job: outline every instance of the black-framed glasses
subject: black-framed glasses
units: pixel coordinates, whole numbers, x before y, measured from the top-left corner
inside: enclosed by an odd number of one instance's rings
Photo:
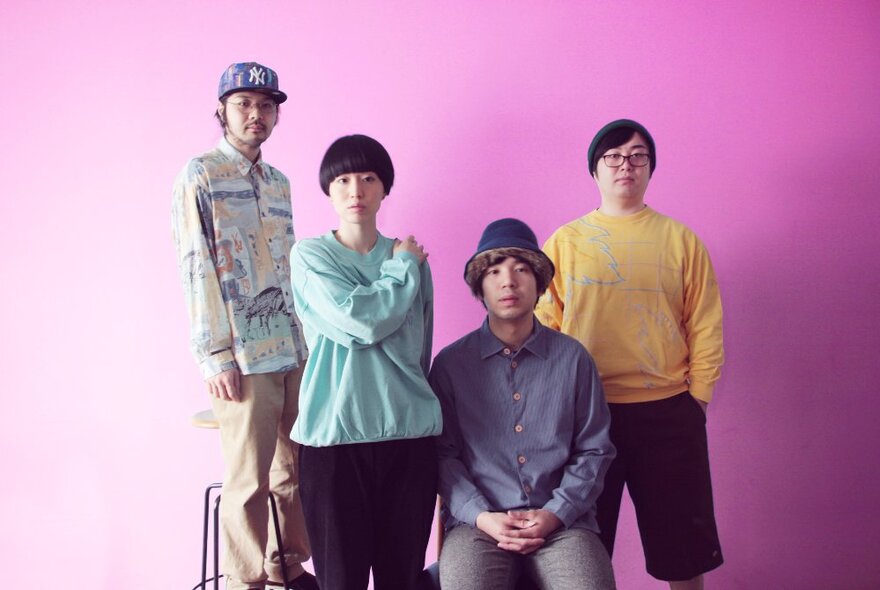
[[[246,115],[251,113],[256,109],[259,113],[267,115],[276,112],[277,108],[277,104],[273,101],[269,100],[265,101],[253,101],[249,99],[243,99],[239,101],[227,101],[228,104],[231,104],[237,107],[239,111]]]
[[[602,157],[606,166],[615,168],[622,166],[626,159],[632,167],[643,167],[649,164],[650,158],[650,154],[644,153],[635,153],[627,156],[620,154],[611,154],[603,155]]]

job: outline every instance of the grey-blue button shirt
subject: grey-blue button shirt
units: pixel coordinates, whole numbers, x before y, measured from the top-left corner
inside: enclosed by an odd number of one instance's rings
[[[437,441],[444,523],[447,529],[464,522],[473,526],[482,511],[503,511],[522,508],[543,508],[552,512],[568,527],[576,526],[598,532],[594,507],[602,488],[604,475],[616,453],[609,437],[610,417],[596,366],[584,347],[575,339],[547,328],[535,320],[534,331],[519,350],[511,350],[490,332],[487,318],[480,329],[470,333],[441,351],[434,361],[429,380],[442,405],[444,431]]]

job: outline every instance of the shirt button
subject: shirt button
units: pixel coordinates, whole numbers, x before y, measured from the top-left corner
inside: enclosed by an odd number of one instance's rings
[[[523,432],[524,429],[522,425],[521,424],[517,424],[514,428],[515,432],[519,433]]]
[[[519,455],[517,459],[519,464],[524,464],[526,463],[526,459],[525,456],[521,455]]]
[[[511,364],[511,366],[514,370],[518,366],[516,361],[514,361]]]
[[[521,393],[517,392],[516,391],[513,395],[513,399],[516,401],[520,401],[522,397]]]
[[[531,486],[527,485],[525,485],[524,488],[523,488],[526,493],[529,494],[533,491],[532,490]]]
[[[509,355],[511,354],[511,350],[508,348],[504,348],[503,350],[503,354],[505,355]]]

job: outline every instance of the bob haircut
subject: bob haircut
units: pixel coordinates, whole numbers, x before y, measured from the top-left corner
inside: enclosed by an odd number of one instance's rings
[[[341,137],[332,143],[326,152],[321,163],[319,176],[321,187],[325,195],[329,196],[329,186],[334,179],[343,174],[367,172],[374,172],[382,182],[385,194],[390,194],[394,179],[394,169],[390,156],[384,147],[376,140],[368,136],[355,134]]]
[[[610,149],[616,148],[630,141],[637,132],[641,134],[646,141],[649,152],[649,178],[653,174],[656,164],[655,146],[650,135],[646,136],[638,128],[627,126],[621,126],[606,133],[600,140],[597,145],[590,164],[590,172],[592,176],[596,174],[599,159]]]

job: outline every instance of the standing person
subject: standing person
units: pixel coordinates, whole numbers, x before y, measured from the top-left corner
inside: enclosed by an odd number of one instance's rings
[[[445,348],[436,358],[429,379],[442,404],[444,429],[438,444],[440,487],[446,532],[440,560],[440,587],[452,590],[512,590],[521,574],[529,577],[545,590],[606,590],[615,588],[610,560],[597,535],[594,505],[602,489],[603,476],[615,454],[608,435],[609,414],[596,368],[583,346],[574,339],[544,327],[534,317],[534,306],[555,274],[552,262],[541,252],[531,228],[517,219],[500,219],[486,226],[476,253],[465,266],[465,281],[488,312],[482,326]]]
[[[302,319],[311,354],[303,376],[300,413],[291,436],[301,444],[302,495],[308,530],[313,543],[315,569],[322,590],[366,590],[371,568],[376,590],[406,590],[413,588],[423,567],[436,496],[437,467],[434,437],[442,430],[439,404],[426,380],[432,353],[433,287],[425,249],[411,236],[401,241],[385,237],[378,231],[376,216],[395,180],[391,157],[378,141],[363,135],[349,135],[336,140],[327,150],[320,167],[320,184],[339,217],[338,228],[319,237],[298,242],[290,253],[295,306]]]
[[[706,410],[723,361],[721,299],[707,250],[695,234],[679,222],[662,215],[645,204],[645,193],[657,162],[654,140],[642,124],[622,118],[605,125],[595,136],[588,150],[590,170],[598,186],[601,200],[599,208],[557,230],[543,247],[558,271],[536,311],[544,324],[580,339],[596,360],[612,415],[611,438],[619,453],[606,477],[597,515],[604,545],[612,553],[623,486],[627,486],[635,507],[648,572],[677,590],[703,588],[703,573],[720,566],[723,561],[715,523],[706,438]]]
[[[225,554],[223,569],[229,590],[259,590],[268,582],[282,586],[281,559],[270,524],[268,493],[276,496],[287,569],[293,590],[316,590],[315,578],[300,565],[310,556],[298,491],[297,447],[288,437],[297,414],[299,385],[307,354],[301,327],[293,309],[287,254],[294,241],[289,183],[282,173],[262,160],[261,145],[270,137],[286,95],[279,90],[275,71],[254,62],[231,64],[220,78],[216,116],[225,132],[216,149],[190,160],[178,177],[173,190],[172,227],[190,318],[192,350],[206,380],[217,420],[226,467],[220,511]]]

